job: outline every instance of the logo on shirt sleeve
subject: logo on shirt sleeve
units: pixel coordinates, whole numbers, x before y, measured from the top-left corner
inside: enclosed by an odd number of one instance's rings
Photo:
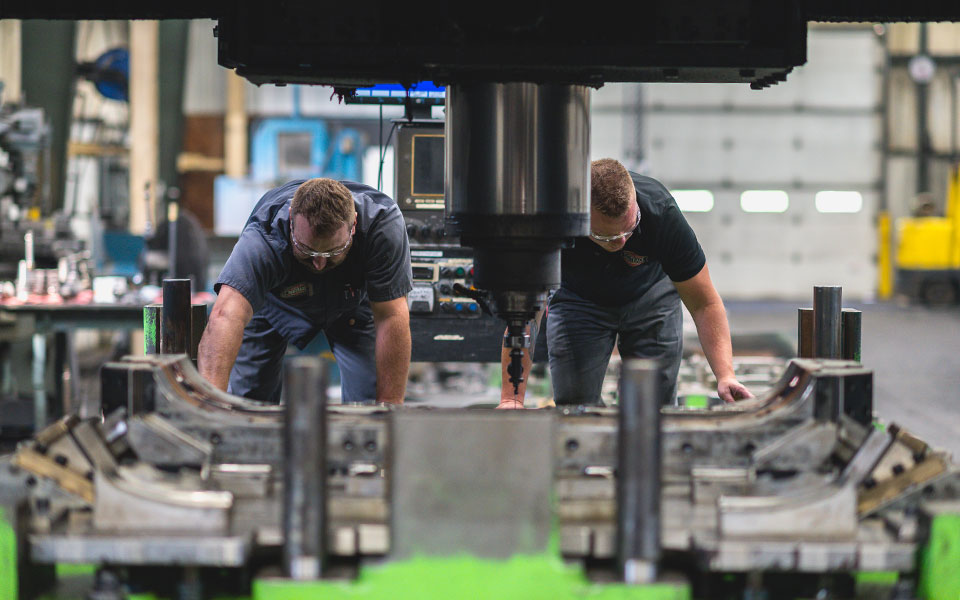
[[[290,299],[299,297],[312,295],[312,285],[306,282],[302,282],[287,287],[280,291],[279,297],[285,299]]]
[[[633,267],[639,266],[644,264],[648,262],[648,257],[646,256],[639,255],[631,251],[624,250],[622,254],[625,262],[628,266]]]

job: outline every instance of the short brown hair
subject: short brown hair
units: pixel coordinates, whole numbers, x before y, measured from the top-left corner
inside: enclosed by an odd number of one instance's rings
[[[616,218],[624,215],[627,211],[632,200],[632,194],[634,186],[631,176],[625,167],[619,162],[610,158],[604,158],[591,162],[591,208],[608,217]]]
[[[291,219],[298,214],[306,218],[315,235],[328,235],[334,233],[343,225],[352,223],[356,214],[356,210],[352,194],[345,186],[338,181],[326,178],[315,178],[306,181],[297,188],[291,203]]]

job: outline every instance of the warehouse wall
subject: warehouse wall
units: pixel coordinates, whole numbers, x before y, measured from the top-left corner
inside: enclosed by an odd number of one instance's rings
[[[846,297],[870,297],[875,287],[875,244],[874,220],[882,189],[881,154],[882,45],[872,29],[811,30],[807,64],[791,73],[786,82],[758,92],[737,84],[636,84],[600,92],[595,103],[593,155],[616,155],[675,190],[707,190],[714,196],[712,209],[685,213],[706,252],[716,286],[725,298],[808,298],[813,284],[843,284]],[[817,208],[816,194],[825,191],[859,192],[863,202],[854,213],[826,213]],[[741,204],[741,193],[752,190],[777,190],[787,195],[786,204],[771,212],[747,212]]]

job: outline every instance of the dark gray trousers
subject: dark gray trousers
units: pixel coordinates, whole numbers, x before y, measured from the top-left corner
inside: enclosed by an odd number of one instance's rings
[[[682,314],[679,295],[670,279],[665,276],[638,299],[622,307],[605,307],[594,304],[563,288],[556,292],[550,302],[546,323],[549,364],[556,404],[598,404],[605,373],[615,342],[622,358],[656,358],[662,366],[659,382],[660,393],[664,403],[672,403],[677,396],[677,378],[682,351]]]

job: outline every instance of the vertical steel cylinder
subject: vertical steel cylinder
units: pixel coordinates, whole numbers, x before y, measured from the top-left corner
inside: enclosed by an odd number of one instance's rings
[[[798,308],[798,344],[797,355],[801,358],[814,358],[813,340],[814,326],[814,313],[812,308]]]
[[[590,91],[587,86],[540,84],[526,82],[494,83],[451,84],[447,89],[445,196],[448,214],[461,237],[462,243],[475,248],[475,286],[494,291],[542,292],[560,286],[559,250],[566,240],[589,233],[590,155]]]
[[[151,304],[144,306],[143,310],[144,344],[144,351],[147,355],[160,353],[160,337],[159,333],[162,316],[163,304]]]
[[[658,379],[660,366],[657,361],[644,359],[631,359],[623,361],[620,381],[617,479],[617,554],[620,573],[626,583],[649,583],[657,578],[657,562],[660,556],[661,439],[660,418],[661,399],[658,395]]]
[[[843,308],[842,311],[842,323],[841,328],[842,334],[841,351],[843,359],[861,362],[862,311],[854,309]]]
[[[165,279],[162,286],[163,294],[163,304],[160,331],[160,340],[159,349],[161,354],[172,354],[187,353],[190,339],[191,279]]]
[[[284,567],[287,576],[293,579],[304,580],[319,578],[322,573],[326,546],[326,501],[327,495],[325,454],[327,433],[326,422],[326,397],[327,375],[324,362],[316,357],[298,357],[288,362],[285,372],[284,393],[286,401],[284,447],[284,510],[283,515],[284,543]]]
[[[208,316],[206,304],[191,304],[190,335],[189,353],[190,358],[196,361],[198,356],[198,347],[206,326]]]
[[[814,330],[813,341],[815,358],[837,359],[841,357],[841,304],[842,288],[838,286],[814,286]]]

